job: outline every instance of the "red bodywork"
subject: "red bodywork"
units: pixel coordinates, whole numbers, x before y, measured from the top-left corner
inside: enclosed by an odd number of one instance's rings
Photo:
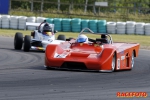
[[[76,69],[87,70],[85,69],[92,70],[97,70],[107,72],[112,71],[112,62],[114,54],[116,56],[115,63],[115,70],[121,70],[128,69],[132,69],[131,63],[132,55],[133,53],[135,58],[136,57],[138,56],[139,48],[139,44],[137,43],[117,43],[107,44],[101,45],[101,46],[95,43],[76,43],[72,41],[73,43],[71,44],[67,41],[59,45],[49,44],[46,49],[45,54],[45,66],[48,68],[59,68]]]

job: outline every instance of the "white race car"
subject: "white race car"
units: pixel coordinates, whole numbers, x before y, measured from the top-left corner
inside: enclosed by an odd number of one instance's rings
[[[45,51],[46,48],[48,44],[59,44],[63,42],[65,42],[66,39],[64,35],[60,35],[57,37],[57,41],[55,38],[55,33],[57,33],[57,31],[54,31],[54,24],[50,24],[46,22],[40,23],[31,23],[27,22],[26,25],[27,26],[34,26],[38,27],[38,29],[33,31],[32,33],[31,31],[31,36],[29,35],[25,35],[25,37],[23,37],[23,34],[19,32],[16,33],[14,39],[14,48],[18,50],[21,50],[23,45],[23,50],[27,52],[31,50],[36,50]]]

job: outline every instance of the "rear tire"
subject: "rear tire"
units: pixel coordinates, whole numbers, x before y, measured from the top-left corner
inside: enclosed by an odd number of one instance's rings
[[[31,46],[31,36],[27,35],[24,37],[24,51],[27,52],[30,50]]]
[[[57,38],[57,40],[64,40],[65,42],[66,39],[65,35],[59,35]]]
[[[14,49],[19,50],[21,50],[23,42],[23,34],[18,32],[15,34],[14,41]]]

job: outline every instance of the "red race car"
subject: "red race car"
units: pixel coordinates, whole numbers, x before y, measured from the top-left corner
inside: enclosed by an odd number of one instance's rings
[[[86,28],[82,30],[76,39],[70,38],[72,39],[66,39],[66,42],[64,42],[60,44],[49,44],[46,49],[45,54],[45,63],[44,67],[48,68],[46,69],[57,68],[63,69],[80,70],[96,70],[102,72],[112,72],[116,70],[131,70],[134,66],[134,57],[136,57],[138,56],[139,48],[139,43],[113,43],[112,37],[108,34],[93,34],[101,38],[91,39],[86,36],[87,32],[85,33],[84,31],[86,30],[90,31],[88,33],[92,34],[94,33],[93,31],[88,28]]]

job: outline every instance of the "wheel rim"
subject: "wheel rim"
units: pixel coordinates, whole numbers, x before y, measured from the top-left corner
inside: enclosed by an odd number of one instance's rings
[[[134,65],[134,53],[132,55],[131,62],[131,66],[133,69]]]
[[[112,61],[112,71],[114,71],[115,67],[115,65],[116,59],[114,54]]]

